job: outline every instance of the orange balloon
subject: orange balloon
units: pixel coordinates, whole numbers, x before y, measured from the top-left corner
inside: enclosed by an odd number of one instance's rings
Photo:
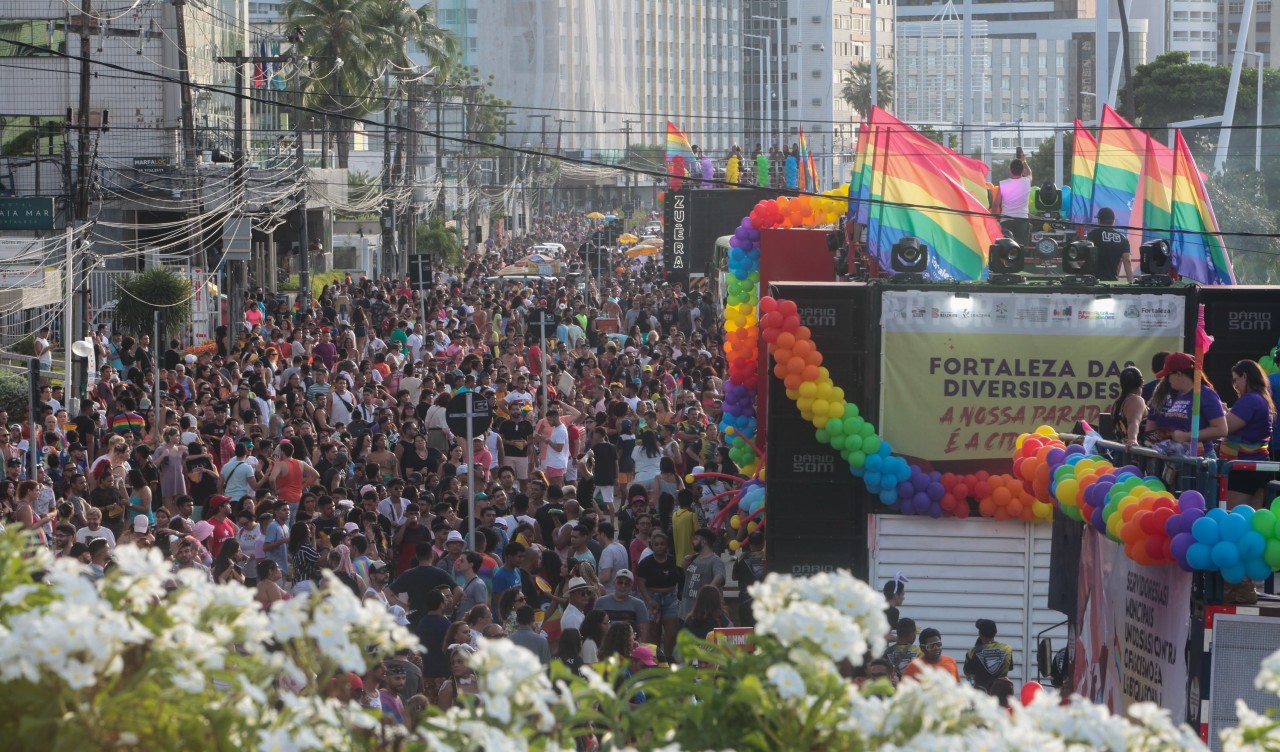
[[[794,374],[801,374],[806,366],[805,362],[802,358],[793,355],[787,362],[787,366],[789,371]]]
[[[779,348],[790,350],[793,348],[797,340],[797,334],[784,331],[779,333],[775,344]]]
[[[776,377],[780,379],[786,379],[786,378],[790,372],[785,363],[783,362],[779,362],[774,366],[773,372]]]
[[[812,340],[812,331],[806,326],[800,325],[795,332],[796,339]]]
[[[807,365],[802,372],[802,377],[804,381],[811,381],[815,382],[819,380],[820,374],[818,367],[814,365]]]
[[[979,507],[979,512],[982,517],[990,518],[996,513],[996,504],[990,499],[980,500]]]
[[[791,389],[793,390],[798,389],[803,380],[799,374],[790,373],[784,377],[784,384],[787,389]]]
[[[1000,487],[991,491],[991,500],[998,506],[1004,506],[1010,503],[1012,499],[1012,494],[1008,488],[1004,487]]]
[[[822,365],[823,357],[820,352],[813,351],[804,356],[804,358],[807,364],[816,368]]]
[[[773,356],[777,362],[786,363],[792,356],[792,351],[788,348],[775,347],[772,352]]]
[[[803,357],[809,353],[815,351],[812,341],[805,339],[798,339],[792,349],[793,355]]]

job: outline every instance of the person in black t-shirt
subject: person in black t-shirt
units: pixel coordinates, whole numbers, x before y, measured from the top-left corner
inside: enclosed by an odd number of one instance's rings
[[[1130,259],[1130,244],[1124,233],[1111,228],[1115,220],[1114,210],[1104,207],[1098,211],[1099,226],[1090,231],[1087,236],[1088,240],[1094,243],[1097,250],[1097,262],[1098,280],[1103,281],[1118,281],[1118,270],[1122,265],[1127,282],[1133,282],[1133,276]]]
[[[619,466],[619,458],[617,449],[608,439],[607,432],[603,426],[598,426],[593,431],[593,443],[589,451],[589,459],[592,470],[592,481],[604,504],[613,509],[614,503],[614,487],[617,482]]]
[[[451,575],[442,569],[432,565],[421,564],[402,573],[387,587],[398,596],[407,594],[408,608],[411,620],[421,616],[427,611],[426,594],[434,590],[447,589],[454,597],[455,601],[461,597],[461,590]],[[420,562],[430,561],[432,542],[428,540],[417,544],[416,551]]]

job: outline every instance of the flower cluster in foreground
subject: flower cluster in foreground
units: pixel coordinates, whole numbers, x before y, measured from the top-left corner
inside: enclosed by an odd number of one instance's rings
[[[14,749],[73,743],[77,749],[147,749],[346,750],[569,751],[590,745],[613,750],[1008,750],[1039,752],[1206,749],[1190,730],[1153,705],[1136,705],[1124,719],[1077,697],[1065,703],[1048,691],[1027,706],[1004,710],[990,697],[932,671],[893,692],[881,683],[860,689],[840,676],[839,666],[883,650],[886,627],[881,596],[845,571],[795,578],[773,575],[753,587],[758,623],[753,652],[739,652],[681,636],[681,655],[698,655],[700,663],[625,675],[619,667],[574,675],[557,663],[549,674],[533,655],[507,640],[481,640],[471,662],[479,687],[448,712],[433,711],[405,727],[331,691],[335,678],[367,673],[389,650],[421,647],[381,606],[362,602],[344,586],[327,586],[314,596],[276,603],[264,612],[241,585],[214,586],[204,577],[172,575],[156,552],[120,547],[114,569],[97,584],[86,578],[78,564],[24,551],[20,537],[0,537],[0,700],[8,711],[0,717],[0,734]],[[1239,727],[1223,734],[1224,750],[1280,750],[1280,724],[1241,705]],[[1260,689],[1280,693],[1280,652],[1265,661],[1257,680]]]

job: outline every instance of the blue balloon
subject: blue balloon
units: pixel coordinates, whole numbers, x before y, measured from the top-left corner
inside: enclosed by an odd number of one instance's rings
[[[1220,568],[1225,569],[1235,566],[1240,563],[1240,551],[1236,544],[1232,541],[1223,540],[1213,545],[1211,555],[1213,563]]]
[[[1254,515],[1256,510],[1252,507],[1246,504],[1242,504],[1231,510],[1231,514],[1241,516],[1247,521],[1250,521]]]
[[[1211,516],[1208,516],[1195,521],[1192,526],[1192,534],[1197,542],[1212,546],[1221,540],[1219,528],[1217,521]]]
[[[1246,566],[1242,563],[1223,568],[1222,573],[1223,579],[1232,584],[1241,582],[1246,577]]]
[[[1266,540],[1260,533],[1255,530],[1249,530],[1239,539],[1237,544],[1240,550],[1242,558],[1249,559],[1261,557],[1266,547]]]
[[[865,464],[868,470],[877,472],[881,471],[884,463],[884,459],[878,455],[872,455],[867,458]]]
[[[1227,517],[1227,513],[1225,510],[1218,507],[1214,507],[1206,512],[1206,516],[1211,519],[1220,524]]]
[[[864,480],[869,490],[873,492],[878,492],[880,488],[881,476],[878,471],[874,471],[868,468],[864,478]]]
[[[1222,540],[1227,541],[1239,541],[1250,528],[1250,522],[1243,516],[1233,512],[1225,515],[1219,522],[1219,533]]]
[[[895,489],[886,489],[879,493],[882,502],[888,505],[891,505],[897,502],[898,498],[897,493]]]
[[[1271,569],[1265,560],[1259,557],[1255,557],[1248,560],[1245,565],[1246,571],[1246,575],[1253,580],[1262,581],[1271,575]]]
[[[1212,549],[1208,545],[1198,542],[1193,544],[1188,548],[1186,556],[1187,563],[1192,569],[1199,570],[1203,570],[1211,568],[1212,564]]]

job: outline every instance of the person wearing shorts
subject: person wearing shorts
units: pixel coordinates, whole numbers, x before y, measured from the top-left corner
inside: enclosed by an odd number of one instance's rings
[[[567,427],[562,423],[558,407],[552,405],[547,413],[547,421],[552,427],[550,434],[540,440],[547,448],[545,473],[551,485],[562,486],[571,457]]]
[[[530,420],[532,410],[528,404],[517,404],[512,406],[513,417],[503,421],[497,430],[502,441],[506,463],[514,471],[516,479],[520,482],[522,490],[527,490],[530,474],[530,443],[535,430]]]
[[[670,550],[670,543],[665,533],[655,531],[648,541],[653,554],[643,558],[635,568],[637,584],[641,597],[649,607],[651,619],[643,642],[658,644],[659,634],[664,655],[669,657],[673,654],[679,622],[680,590],[684,577],[684,571]]]

